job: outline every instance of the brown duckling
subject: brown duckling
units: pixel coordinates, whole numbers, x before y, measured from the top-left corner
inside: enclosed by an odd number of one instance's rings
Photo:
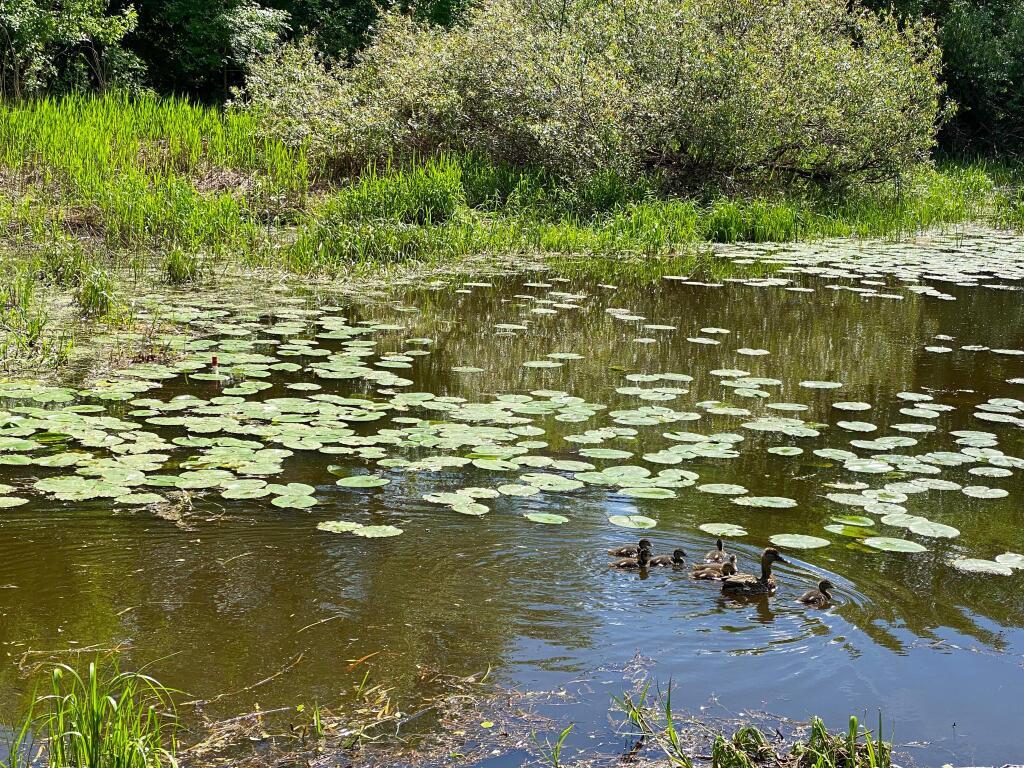
[[[831,602],[832,596],[830,591],[836,588],[828,579],[824,579],[819,582],[817,589],[813,589],[806,591],[803,595],[798,598],[798,602],[817,608],[824,608]]]
[[[608,565],[609,567],[621,569],[646,570],[650,563],[652,557],[650,549],[640,549],[636,558],[625,558],[614,561]]]
[[[660,555],[650,559],[649,565],[653,567],[666,567],[683,565],[686,554],[684,550],[678,548],[673,551],[672,555]]]
[[[728,561],[721,563],[707,563],[694,565],[691,574],[693,578],[702,580],[719,579],[737,574],[736,560],[736,556],[730,553]]]
[[[609,555],[622,558],[636,558],[641,549],[653,550],[652,542],[646,538],[641,538],[637,545],[625,546],[608,550]]]
[[[722,583],[722,593],[737,596],[752,595],[765,595],[772,594],[776,588],[776,584],[772,569],[773,562],[787,563],[776,548],[769,547],[764,550],[761,559],[761,575],[757,577],[752,575],[739,573],[723,578]]]
[[[723,547],[723,542],[721,538],[716,539],[716,549],[711,551],[706,554],[704,559],[705,563],[724,563],[728,561],[728,556]]]

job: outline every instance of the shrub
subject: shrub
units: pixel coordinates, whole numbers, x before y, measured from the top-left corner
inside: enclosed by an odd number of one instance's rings
[[[891,179],[928,157],[940,117],[939,56],[932,27],[925,21],[898,23],[893,16],[849,8],[846,0],[547,0],[491,0],[472,11],[464,24],[449,30],[426,26],[395,12],[384,17],[372,43],[349,69],[320,60],[309,47],[288,47],[254,67],[246,102],[268,133],[294,145],[304,143],[342,169],[357,169],[369,163],[451,150],[474,153],[498,165],[539,169],[560,180],[589,183],[598,172],[622,181],[651,174],[674,188],[771,179],[808,179],[820,183]]]

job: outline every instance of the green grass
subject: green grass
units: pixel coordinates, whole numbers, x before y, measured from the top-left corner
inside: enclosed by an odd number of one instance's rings
[[[408,264],[442,270],[466,258],[545,258],[569,272],[596,274],[669,265],[679,274],[715,275],[721,264],[706,249],[707,242],[780,242],[839,237],[902,237],[923,230],[975,223],[1024,230],[1024,171],[979,160],[922,167],[896,185],[825,191],[812,188],[750,190],[728,196],[708,193],[687,197],[666,193],[656,178],[625,180],[608,171],[572,187],[540,171],[494,165],[475,156],[439,156],[404,164],[372,167],[353,177],[332,175],[303,152],[262,136],[248,115],[168,97],[72,96],[0,104],[0,265],[10,277],[0,289],[0,369],[50,368],[68,359],[76,319],[67,314],[67,297],[86,328],[129,324],[132,295],[159,283],[175,286],[213,284],[217,274],[250,270],[291,272],[300,275],[340,274],[387,275],[394,265]]]
[[[48,677],[48,692],[34,697],[25,716],[10,731],[12,736],[6,746],[7,758],[0,762],[0,768],[30,768],[43,764],[50,768],[158,768],[176,765],[178,723],[171,692],[150,676],[136,672],[122,672],[115,666],[104,667],[93,661],[82,673],[67,664],[52,665]]]
[[[0,106],[0,226],[5,225],[10,239],[44,244],[64,237],[122,252],[157,254],[169,283],[192,283],[221,260],[307,272],[340,272],[352,265],[390,264],[410,260],[434,263],[482,253],[519,254],[660,255],[702,242],[784,241],[853,236],[898,237],[925,229],[976,221],[999,226],[1024,227],[1024,204],[1018,171],[981,162],[921,169],[901,184],[825,192],[812,189],[767,190],[729,197],[680,198],[660,193],[656,179],[626,181],[608,172],[572,189],[541,172],[492,165],[476,157],[437,157],[402,166],[368,168],[356,178],[331,177],[302,152],[260,136],[250,118],[238,112],[195,105],[181,99],[110,95],[42,99]],[[79,281],[89,273],[79,265]]]

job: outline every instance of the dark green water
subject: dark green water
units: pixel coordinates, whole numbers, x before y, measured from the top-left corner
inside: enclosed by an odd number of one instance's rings
[[[523,451],[551,459],[693,471],[700,479],[663,500],[632,497],[604,485],[478,500],[490,510],[477,518],[425,501],[422,496],[471,486],[494,488],[529,472],[575,473],[542,466],[493,471],[468,465],[429,471],[376,466],[376,457],[477,456],[488,452],[375,443],[367,458],[296,446],[268,482],[313,485],[313,508],[278,508],[267,498],[224,499],[216,487],[190,491],[191,511],[180,525],[105,498],[63,502],[33,487],[37,479],[73,474],[89,460],[63,467],[0,465],[0,481],[29,503],[0,511],[0,700],[10,706],[28,684],[18,667],[47,657],[36,652],[121,646],[132,664],[155,660],[153,674],[202,700],[244,688],[303,658],[274,681],[209,705],[214,715],[302,703],[343,701],[366,669],[409,708],[424,691],[421,668],[468,675],[493,666],[501,681],[545,689],[587,681],[581,702],[558,714],[599,739],[614,739],[607,721],[609,698],[631,685],[624,668],[640,654],[652,679],[675,683],[674,706],[718,714],[754,708],[800,719],[818,713],[840,728],[850,714],[882,715],[921,764],[1006,762],[1022,754],[1017,728],[1024,685],[1024,570],[1008,576],[963,572],[950,561],[1024,551],[1021,471],[1011,461],[1006,476],[971,475],[968,470],[993,464],[977,455],[925,475],[907,458],[881,473],[854,472],[813,449],[843,449],[864,457],[887,452],[851,447],[850,441],[902,434],[919,442],[888,451],[906,457],[962,450],[953,431],[989,432],[980,442],[1007,457],[1024,456],[1024,410],[1004,403],[1023,397],[1024,358],[1024,307],[1015,261],[1024,250],[1011,238],[942,239],[914,246],[877,246],[859,255],[820,245],[800,252],[801,271],[777,273],[789,285],[726,281],[713,287],[674,280],[643,281],[515,276],[416,290],[374,307],[337,301],[300,318],[287,303],[275,315],[233,306],[225,318],[193,317],[192,328],[216,340],[215,322],[234,339],[257,339],[250,351],[303,366],[255,378],[273,386],[244,396],[247,402],[334,394],[386,403],[403,390],[490,404],[499,395],[560,391],[599,407],[579,416],[579,403],[522,418],[545,432],[501,442],[544,441]],[[726,600],[716,587],[664,569],[642,575],[609,571],[604,549],[640,535],[610,523],[608,517],[633,513],[658,521],[647,534],[661,552],[681,546],[695,563],[714,543],[699,525],[732,522],[748,533],[727,543],[748,572],[772,535],[822,536],[827,547],[787,549],[775,597],[747,604]],[[326,315],[393,326],[352,337],[377,343],[359,363],[412,382],[317,378],[308,366],[329,356],[287,355],[262,340],[312,338]],[[900,503],[910,513],[959,530],[955,538],[928,537],[880,521],[886,515],[830,501],[831,483],[862,483],[871,490],[917,478],[941,478],[959,487],[913,493]],[[563,438],[617,424],[611,412],[648,406],[700,415],[662,424],[625,424],[637,433],[592,445]],[[869,535],[904,538],[928,548],[920,553],[882,552],[825,529],[834,515],[873,517]],[[740,435],[711,443],[735,457],[696,456],[668,466],[643,457],[676,444],[665,432]],[[357,436],[378,437],[453,417],[412,404],[375,421],[347,422]],[[136,398],[217,397],[235,383],[178,376]],[[129,402],[84,399],[164,440],[185,437],[189,426],[151,424]],[[752,495],[794,499],[790,509],[742,506],[697,487],[709,483],[740,484]],[[63,407],[10,396],[0,400],[0,435],[25,436],[24,408]],[[338,519],[403,528],[401,536],[375,539],[319,531],[316,523]],[[838,586],[834,606],[810,611],[794,598],[824,575]],[[742,426],[763,417],[800,418],[819,435],[798,437]],[[379,473],[390,485],[367,489],[337,487],[328,466]],[[86,449],[95,459],[112,456],[108,447],[58,439],[19,453],[32,457]],[[782,382],[753,386],[769,396],[735,394],[722,368]],[[174,475],[201,447],[172,444],[156,474]],[[907,416],[900,392],[921,393],[952,409]],[[862,270],[804,274],[818,257],[861,260]],[[228,430],[191,434],[213,439],[230,434],[280,449],[282,441],[236,431],[249,420],[233,416]],[[689,390],[658,402],[615,391],[628,386]],[[625,374],[686,373],[693,381],[630,382]],[[578,353],[555,369],[522,367],[551,353]],[[595,447],[629,450],[630,459],[587,458],[578,451]],[[399,368],[379,367],[380,356],[421,349]],[[564,525],[535,524],[522,516],[536,511],[566,516]],[[1005,421],[979,419],[977,406],[995,398]],[[233,354],[230,346],[195,350],[196,364]],[[975,498],[958,486],[1006,489],[1005,498]],[[750,411],[750,416],[707,413],[713,400]],[[311,346],[338,354],[350,340],[329,338]],[[873,423],[871,434],[838,427],[842,420]],[[840,381],[841,389],[810,389],[800,381]],[[934,424],[931,433],[893,430],[907,423]],[[849,413],[834,402],[866,402],[872,408]],[[767,403],[808,405],[805,411],[772,411]],[[345,426],[343,418],[320,416],[319,428]],[[767,452],[781,445],[802,447],[795,457]],[[943,297],[916,292],[908,286],[930,286]],[[281,320],[303,326],[273,333]],[[353,672],[348,663],[377,653]],[[173,499],[173,488],[145,487]],[[309,381],[322,390],[288,389]],[[901,297],[862,295],[849,287]]]

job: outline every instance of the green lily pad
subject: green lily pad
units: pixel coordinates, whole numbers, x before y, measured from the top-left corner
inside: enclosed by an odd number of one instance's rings
[[[787,497],[769,496],[740,496],[729,500],[734,504],[745,506],[764,508],[773,508],[782,509],[793,508],[797,506],[796,500]]]
[[[925,552],[929,550],[921,544],[900,538],[875,536],[864,539],[862,543],[875,549],[891,552],[916,553]]]
[[[721,495],[738,495],[745,494],[749,491],[744,487],[736,484],[716,483],[697,485],[697,490],[706,493]]]
[[[770,541],[777,546],[795,549],[810,549],[821,548],[829,545],[831,543],[826,539],[813,536],[798,534],[778,534],[770,537]]]
[[[615,515],[609,517],[608,520],[612,524],[620,527],[638,529],[648,529],[653,528],[657,525],[657,521],[645,516],[639,515]]]
[[[569,518],[561,515],[546,513],[528,513],[523,516],[529,521],[546,524],[563,524],[569,521]]]
[[[337,486],[348,488],[356,488],[360,489],[381,487],[391,484],[389,479],[369,474],[363,474],[340,478],[336,483]]]
[[[287,495],[276,496],[271,500],[271,504],[277,507],[287,509],[306,509],[314,506],[318,503],[316,497],[305,495],[296,495],[291,494]]]
[[[747,535],[747,531],[742,527],[729,523],[706,523],[700,525],[699,529],[711,535],[726,537],[741,537]]]
[[[1013,570],[1010,566],[993,560],[989,560],[974,558],[957,558],[950,561],[950,565],[962,572],[976,574],[1009,576],[1013,575]]]
[[[676,498],[675,492],[670,489],[661,487],[623,487],[619,489],[619,493],[629,496],[634,497],[650,499],[663,499]]]

